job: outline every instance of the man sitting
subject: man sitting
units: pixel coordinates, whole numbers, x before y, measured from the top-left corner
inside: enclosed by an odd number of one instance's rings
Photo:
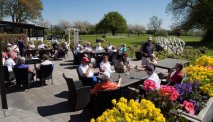
[[[181,63],[177,63],[175,66],[174,70],[171,70],[167,77],[167,81],[169,82],[169,85],[174,85],[178,83],[182,83],[181,82],[184,76],[183,71],[182,73],[183,65]]]
[[[108,60],[108,56],[103,56],[103,60],[100,64],[100,71],[103,72],[108,71],[110,73],[115,72],[111,67],[111,66]]]
[[[97,45],[95,50],[97,51],[101,51],[104,50],[102,46],[101,45],[100,41]]]
[[[81,77],[88,78],[93,78],[93,83],[96,82],[97,82],[97,78],[98,77],[94,76],[94,74],[92,70],[92,65],[89,65],[90,60],[86,57],[84,57],[83,56],[82,61],[79,67],[78,68],[79,74]]]
[[[94,87],[91,92],[93,94],[97,94],[95,93],[99,90],[111,90],[116,89],[121,86],[121,80],[122,80],[120,77],[118,83],[112,82],[110,80],[110,73],[106,71],[106,73],[105,71],[102,75],[102,78],[103,82],[99,83],[97,83]]]

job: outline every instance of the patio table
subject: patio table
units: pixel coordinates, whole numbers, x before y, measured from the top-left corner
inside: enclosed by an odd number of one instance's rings
[[[176,63],[180,63],[184,65],[188,65],[187,66],[189,65],[189,61],[185,60],[175,59],[170,58],[166,58],[166,59],[158,61],[156,67],[163,68],[163,69],[167,69],[169,73],[171,70],[172,69],[175,67]]]

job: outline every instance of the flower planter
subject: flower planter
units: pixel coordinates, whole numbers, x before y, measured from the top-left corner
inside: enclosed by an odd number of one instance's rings
[[[179,113],[180,111],[180,116],[184,117],[188,120],[195,122],[211,122],[213,119],[213,97],[212,97],[207,101],[206,106],[207,107],[205,107],[200,111],[198,115],[194,115],[187,113],[186,112],[182,110],[178,110]]]

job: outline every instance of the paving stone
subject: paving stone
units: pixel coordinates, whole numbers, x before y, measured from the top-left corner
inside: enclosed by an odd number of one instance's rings
[[[21,120],[14,116],[8,116],[10,117],[1,118],[0,121],[1,122],[23,122]]]
[[[2,111],[0,111],[0,119],[4,117],[6,117],[5,113],[2,109]]]

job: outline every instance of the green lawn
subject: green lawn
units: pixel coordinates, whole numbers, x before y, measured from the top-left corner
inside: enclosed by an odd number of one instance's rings
[[[128,46],[126,47],[133,47],[137,45],[138,49],[142,43],[146,41],[146,40],[149,35],[144,34],[139,36],[139,37],[136,35],[129,35],[129,38],[127,34],[120,34],[116,36],[112,36],[108,35],[103,39],[105,39],[105,43],[102,45],[105,46],[110,42],[111,42],[111,44],[117,47],[122,43],[124,43]],[[202,38],[203,37],[186,36],[181,36],[180,38],[184,41],[186,42],[186,46],[191,46],[195,48],[198,48],[202,46],[206,46],[209,49],[207,53],[208,55],[213,56],[213,46],[212,42],[210,45],[209,43],[207,44],[200,41]],[[92,45],[95,45],[95,42],[96,38],[102,38],[102,35],[80,35],[80,40],[84,41],[82,42],[87,42],[87,41],[91,42]],[[155,37],[153,37],[153,40],[155,40]]]

